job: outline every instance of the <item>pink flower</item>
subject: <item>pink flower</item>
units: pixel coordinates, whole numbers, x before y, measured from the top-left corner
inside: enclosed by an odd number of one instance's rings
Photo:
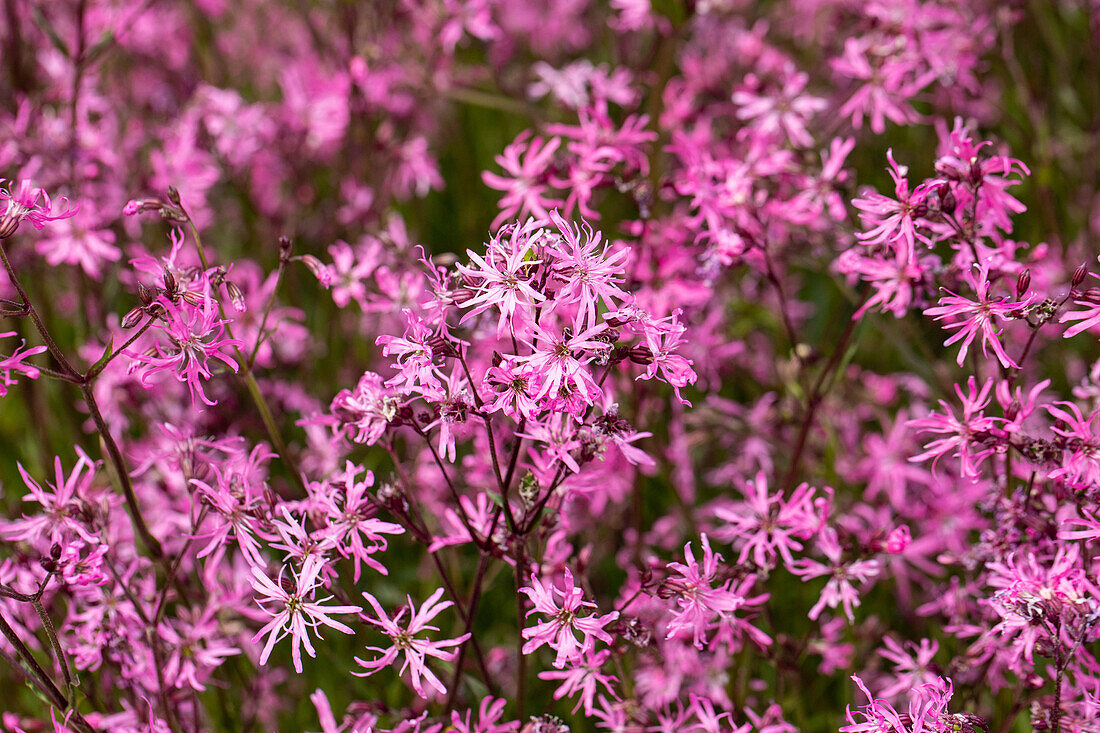
[[[808,614],[811,620],[816,620],[825,607],[836,608],[842,605],[845,613],[850,622],[854,623],[853,608],[860,605],[859,592],[855,584],[867,583],[879,574],[880,566],[878,560],[861,560],[841,561],[843,552],[839,542],[836,530],[828,528],[819,535],[818,546],[828,559],[826,564],[807,558],[800,559],[791,565],[790,571],[806,580],[824,576],[829,578],[819,598]]]
[[[504,170],[508,177],[486,171],[482,173],[482,179],[489,187],[506,192],[498,204],[501,210],[490,226],[494,230],[507,220],[532,214],[540,218],[547,218],[549,209],[563,204],[560,200],[547,197],[544,192],[549,188],[546,181],[554,155],[561,142],[560,138],[553,138],[544,144],[540,136],[529,140],[532,131],[527,130],[520,134],[495,160]]]
[[[202,614],[192,620],[190,613],[178,620],[167,621],[161,624],[158,631],[159,635],[169,646],[171,652],[164,668],[165,683],[177,688],[189,687],[200,692],[206,689],[205,682],[224,659],[241,653],[239,649],[229,643],[220,630],[214,607],[208,607]]]
[[[266,635],[267,641],[259,660],[260,665],[265,665],[276,643],[288,635],[292,636],[292,658],[295,670],[302,673],[301,649],[303,645],[310,657],[317,657],[309,636],[310,628],[321,638],[317,628],[325,625],[347,634],[353,634],[352,629],[340,622],[330,618],[329,614],[358,613],[361,609],[357,606],[327,606],[323,605],[331,596],[317,600],[313,599],[318,583],[318,576],[322,568],[322,561],[312,556],[307,558],[300,572],[293,571],[293,593],[284,588],[284,565],[277,582],[273,582],[258,567],[252,566],[250,581],[259,598],[261,605],[265,602],[275,602],[275,610],[265,609],[273,618],[252,638],[253,643]]]
[[[99,540],[81,520],[86,514],[81,510],[89,498],[87,494],[94,478],[95,462],[77,445],[76,450],[78,459],[69,476],[65,476],[60,456],[54,458],[55,482],[43,488],[18,462],[16,467],[30,492],[23,497],[23,501],[39,503],[41,509],[39,514],[6,524],[0,523],[0,533],[8,540],[21,541],[47,541],[51,543],[65,543],[67,539],[79,538],[91,544],[98,544]]]
[[[668,563],[668,569],[679,574],[680,578],[670,577],[665,583],[665,587],[677,593],[677,609],[668,624],[666,638],[670,639],[681,635],[687,631],[691,632],[694,646],[698,649],[703,649],[707,631],[716,622],[741,607],[746,599],[730,590],[731,581],[721,582],[714,587],[722,556],[713,552],[706,534],[701,534],[703,557],[702,564],[695,560],[690,541],[684,548],[686,564],[675,562]],[[749,582],[743,585],[751,586],[755,581],[755,576],[749,575]]]
[[[910,462],[918,462],[934,457],[933,465],[944,455],[952,453],[959,458],[963,476],[977,476],[977,466],[995,449],[983,446],[975,451],[978,436],[997,427],[999,419],[984,416],[982,412],[992,399],[993,379],[987,380],[979,391],[975,379],[972,375],[968,380],[966,395],[956,383],[955,390],[962,405],[962,415],[958,418],[944,401],[939,400],[943,413],[932,412],[928,417],[912,420],[907,424],[923,432],[939,433],[945,436],[924,444],[925,452],[910,458]]]
[[[365,564],[384,575],[388,573],[387,568],[370,556],[387,548],[386,534],[403,534],[405,529],[400,525],[378,519],[374,516],[376,509],[368,490],[374,483],[374,474],[367,469],[362,481],[355,480],[358,474],[363,469],[348,460],[345,469],[338,477],[337,491],[327,496],[322,506],[327,515],[329,537],[334,540],[341,554],[354,560],[354,583],[359,581],[361,564]]]
[[[931,190],[925,183],[920,184],[910,192],[907,176],[909,167],[898,165],[894,159],[892,149],[887,152],[891,175],[895,182],[895,200],[874,191],[852,201],[852,205],[861,211],[860,217],[867,231],[855,234],[863,245],[886,245],[892,249],[900,265],[914,262],[916,242],[931,243],[928,237],[916,231],[916,221],[920,216]]]
[[[9,386],[15,383],[14,373],[20,373],[30,379],[37,379],[41,371],[36,367],[24,362],[30,357],[48,350],[45,345],[27,348],[25,339],[20,346],[9,356],[0,358],[0,397],[6,396]],[[15,331],[0,333],[0,338],[18,335]]]
[[[12,236],[24,220],[29,221],[36,229],[42,230],[46,222],[72,217],[79,211],[79,206],[70,206],[67,198],[60,199],[59,205],[61,209],[60,213],[53,214],[53,205],[48,194],[43,189],[34,187],[28,180],[21,181],[16,189],[14,181],[8,181],[8,185],[3,185],[7,179],[0,178],[0,201],[6,201],[5,211],[0,217],[0,240]]]
[[[427,623],[441,612],[453,605],[452,601],[438,602],[445,591],[440,587],[417,610],[411,598],[407,596],[408,606],[401,609],[394,618],[390,618],[373,595],[368,592],[362,593],[374,610],[377,618],[366,618],[368,622],[380,627],[393,640],[389,648],[367,647],[368,651],[377,652],[382,655],[374,660],[365,660],[355,657],[356,662],[365,668],[367,672],[352,672],[358,676],[369,676],[394,662],[400,652],[405,655],[399,675],[410,670],[413,689],[423,698],[428,698],[422,683],[422,678],[441,694],[446,694],[446,688],[426,664],[425,657],[429,656],[445,661],[452,661],[458,652],[447,648],[459,646],[470,637],[468,633],[456,638],[439,641],[417,638],[417,634],[426,631],[438,631],[437,627]],[[410,616],[407,626],[398,625],[407,612]]]
[[[382,347],[383,355],[395,357],[396,361],[392,366],[399,372],[385,382],[387,387],[393,387],[404,393],[408,393],[415,388],[433,390],[441,387],[435,362],[437,355],[435,347],[436,336],[432,327],[407,307],[401,311],[407,324],[402,337],[383,335],[377,337],[376,344]]]
[[[372,445],[383,435],[388,425],[396,416],[399,403],[395,392],[384,385],[382,378],[377,373],[368,371],[361,376],[354,391],[341,390],[332,401],[330,409],[334,419],[336,431],[345,434],[354,442]]]
[[[774,567],[777,553],[788,567],[794,562],[792,550],[801,550],[802,546],[798,539],[806,539],[816,532],[819,520],[814,510],[813,501],[814,489],[807,484],[800,485],[789,499],[784,499],[783,492],[770,495],[766,477],[761,470],[754,480],[746,483],[743,489],[746,499],[743,503],[718,508],[715,512],[717,518],[727,523],[716,536],[724,541],[743,540],[744,544],[737,562],[742,565],[751,555],[753,564],[762,569]]]
[[[534,338],[529,344],[535,353],[520,359],[537,371],[543,381],[535,398],[555,398],[562,388],[578,394],[589,405],[602,393],[586,367],[594,359],[596,353],[610,349],[610,343],[594,338],[608,329],[606,322],[589,326],[583,319],[583,312],[578,312],[572,327],[559,330],[534,326]]]
[[[949,295],[940,298],[938,306],[926,309],[925,315],[934,316],[936,320],[952,320],[944,327],[950,330],[958,329],[957,333],[945,341],[944,345],[949,346],[961,340],[962,344],[957,359],[957,365],[962,366],[971,343],[980,333],[983,356],[988,356],[987,347],[991,348],[1004,368],[1019,368],[1018,364],[1008,356],[999,338],[1000,332],[994,329],[993,318],[1007,319],[1014,312],[1028,305],[1026,301],[1015,302],[1006,297],[991,298],[989,294],[988,263],[977,264],[978,276],[971,272],[964,273],[963,279],[975,290],[978,299],[974,301],[945,290]]]
[[[782,90],[777,93],[771,92],[760,94],[747,90],[736,91],[731,99],[738,107],[737,118],[753,122],[753,127],[769,137],[775,137],[782,134],[796,147],[808,148],[813,144],[813,139],[806,127],[806,123],[816,114],[828,106],[827,100],[803,93],[809,78],[806,73],[790,73],[784,80]]]
[[[555,700],[581,693],[573,710],[574,714],[583,705],[586,717],[593,714],[594,700],[599,684],[603,686],[612,697],[619,699],[610,685],[618,680],[615,676],[602,674],[601,668],[610,656],[610,650],[594,651],[590,648],[576,663],[562,671],[547,671],[538,673],[539,678],[545,680],[560,680],[561,684],[552,695]]]
[[[126,352],[135,360],[132,370],[140,364],[145,365],[141,378],[142,384],[149,388],[148,379],[159,372],[169,372],[180,382],[187,383],[194,406],[197,399],[209,406],[218,404],[206,396],[202,384],[212,378],[211,360],[222,361],[235,372],[240,368],[229,352],[243,343],[226,335],[225,321],[219,318],[216,302],[212,297],[204,298],[201,307],[193,307],[182,298],[177,304],[162,296],[158,301],[163,310],[163,317],[156,326],[167,340],[158,340],[151,352],[141,353]]]
[[[522,636],[527,640],[522,649],[523,654],[529,654],[543,645],[548,645],[557,652],[553,667],[560,669],[573,660],[594,649],[595,638],[611,644],[612,638],[603,628],[619,617],[619,613],[614,611],[604,616],[593,615],[582,617],[577,614],[584,608],[596,608],[596,603],[583,601],[583,591],[575,586],[572,572],[566,567],[562,588],[555,585],[546,586],[535,576],[531,577],[531,586],[519,588],[534,603],[534,608],[527,612],[527,617],[537,612],[548,616],[549,620],[537,622],[536,626],[523,629]],[[584,639],[576,638],[578,631]]]
[[[494,308],[499,311],[497,337],[502,336],[507,331],[517,333],[516,325],[521,325],[524,332],[532,319],[526,312],[546,297],[533,286],[532,279],[542,260],[536,255],[532,256],[532,249],[541,237],[542,220],[529,219],[525,224],[506,227],[491,237],[484,257],[470,250],[466,250],[472,266],[457,264],[457,269],[475,289],[475,296],[462,302],[462,307],[471,309],[462,319],[463,322],[484,311]]]
[[[90,277],[96,280],[101,279],[104,266],[109,262],[117,262],[123,254],[115,245],[116,234],[109,229],[95,227],[93,222],[81,221],[87,217],[82,216],[61,223],[52,228],[49,236],[36,241],[36,251],[45,258],[47,263],[54,266],[61,264],[78,265]]]

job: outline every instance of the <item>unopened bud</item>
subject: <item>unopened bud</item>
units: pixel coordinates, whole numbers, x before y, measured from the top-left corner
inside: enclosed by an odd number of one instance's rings
[[[169,186],[167,190],[167,195],[170,202],[177,206],[181,206],[181,200],[180,195],[178,191],[174,186]]]
[[[1081,263],[1075,270],[1072,276],[1071,285],[1075,287],[1079,286],[1084,280],[1088,272],[1086,263]]]
[[[145,313],[144,307],[135,307],[128,312],[122,319],[121,324],[122,328],[127,329],[135,327],[143,320]]]
[[[291,258],[291,254],[293,250],[293,245],[290,239],[285,236],[281,236],[278,241],[279,243],[279,259],[281,264],[285,264],[289,262]]]
[[[153,289],[139,282],[138,289],[138,296],[143,306],[149,306],[156,300],[156,291]]]
[[[61,556],[62,552],[62,546],[58,543],[52,543],[50,550],[50,555],[54,560],[58,560]]]
[[[247,308],[244,295],[240,287],[233,282],[227,280],[225,283],[226,290],[231,303],[234,309],[238,313],[243,313]]]
[[[171,295],[175,294],[178,289],[178,282],[172,271],[165,270],[163,277],[163,281],[165,286],[165,290]]]
[[[56,572],[57,567],[57,562],[53,559],[48,557],[44,557],[40,559],[39,563],[43,569],[50,573]]]
[[[629,358],[633,362],[640,365],[650,365],[653,361],[653,353],[646,347],[635,347],[630,350]]]
[[[180,297],[189,304],[195,307],[203,306],[207,299],[206,296],[201,293],[194,291],[190,291],[189,290],[181,293]]]
[[[941,211],[949,215],[953,214],[957,206],[957,200],[949,184],[945,184],[938,189]]]
[[[0,239],[8,238],[14,234],[22,221],[22,217],[11,213],[5,213],[0,219]]]
[[[1016,292],[1017,298],[1021,298],[1029,291],[1031,282],[1030,269],[1025,269],[1018,277],[1016,285]]]

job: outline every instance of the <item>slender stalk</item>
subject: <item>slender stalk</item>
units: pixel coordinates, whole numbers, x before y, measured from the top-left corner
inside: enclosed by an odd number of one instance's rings
[[[474,581],[470,599],[467,605],[467,615],[463,634],[471,634],[469,638],[459,646],[454,665],[454,672],[449,689],[445,710],[449,711],[453,708],[456,698],[468,642],[474,638],[472,633],[477,610],[481,596],[485,573],[488,567],[490,555],[482,554],[480,558]]]
[[[162,562],[164,558],[163,548],[160,543],[152,534],[145,523],[139,507],[128,468],[120,450],[105,422],[95,397],[92,385],[85,383],[80,388],[90,413],[113,465],[135,528],[145,547],[158,562]]]
[[[517,718],[522,721],[525,715],[526,697],[526,658],[522,650],[524,645],[523,632],[525,624],[523,596],[519,589],[526,583],[523,573],[525,562],[525,553],[521,543],[519,555],[516,562],[515,578],[517,624],[517,640],[516,653],[517,675]]]
[[[809,432],[814,422],[817,411],[825,395],[824,388],[828,378],[839,363],[859,322],[856,318],[850,318],[828,361],[819,373],[811,389],[807,402],[806,411],[795,442],[795,447],[783,485],[786,491],[791,491],[797,478],[803,454],[807,443]],[[857,308],[857,312],[867,300],[866,295]]]
[[[274,447],[291,476],[292,480],[301,492],[306,493],[306,486],[296,463],[290,454],[268,404],[253,373],[251,360],[246,360],[239,347],[234,346],[234,350],[240,369],[239,375],[243,380],[256,407],[270,439]],[[172,202],[180,208],[187,220],[204,271],[209,269],[210,265],[198,229],[182,204],[174,201]],[[221,317],[225,322],[226,333],[231,339],[235,338],[231,324],[225,315],[224,308],[219,298],[216,299]]]

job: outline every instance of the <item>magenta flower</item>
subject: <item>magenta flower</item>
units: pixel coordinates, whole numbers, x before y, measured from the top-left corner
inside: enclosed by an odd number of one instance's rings
[[[548,217],[548,209],[562,205],[562,200],[547,197],[545,193],[549,187],[546,182],[555,153],[561,142],[560,138],[552,138],[544,144],[541,136],[530,139],[531,131],[524,131],[494,159],[504,170],[505,176],[486,171],[482,173],[482,180],[491,188],[506,192],[498,204],[501,210],[490,226],[493,230],[509,219],[518,218],[531,214],[544,219]]]
[[[471,309],[461,320],[465,321],[484,311],[495,308],[499,311],[497,337],[502,336],[507,330],[515,335],[517,324],[524,332],[532,320],[527,311],[546,297],[533,286],[532,278],[542,261],[532,251],[540,236],[540,228],[546,222],[530,218],[525,224],[507,227],[493,235],[487,247],[485,257],[467,249],[472,266],[458,264],[457,269],[475,289],[475,296],[462,302],[462,307]]]
[[[209,607],[195,618],[189,613],[177,620],[163,622],[158,629],[159,636],[168,644],[171,651],[163,671],[166,683],[176,688],[188,687],[200,692],[206,689],[205,683],[216,668],[220,666],[227,657],[241,654],[240,650],[228,642],[220,629],[214,607]]]
[[[791,552],[803,549],[799,539],[806,539],[816,532],[819,521],[813,506],[814,489],[807,484],[799,485],[789,499],[784,499],[783,492],[770,494],[766,477],[761,470],[753,480],[746,483],[743,489],[746,500],[736,505],[719,507],[715,512],[716,517],[726,523],[715,536],[724,541],[742,540],[743,544],[737,563],[742,564],[751,557],[753,564],[762,569],[774,567],[777,554],[788,567],[795,561]]]
[[[593,232],[588,225],[575,225],[563,219],[556,211],[551,211],[550,217],[561,236],[560,241],[551,243],[548,248],[555,257],[554,270],[568,284],[556,294],[556,298],[571,302],[576,301],[587,311],[589,323],[595,321],[597,305],[602,300],[609,310],[614,310],[618,304],[629,297],[619,286],[624,280],[625,262],[631,250],[622,248],[608,255],[608,246],[602,243],[602,232]]]
[[[240,367],[230,353],[231,348],[242,346],[242,342],[226,335],[225,321],[219,318],[216,302],[212,297],[204,298],[201,307],[192,307],[182,298],[177,305],[164,296],[157,301],[163,309],[163,318],[156,326],[167,339],[166,343],[159,339],[150,353],[127,353],[135,359],[134,369],[140,364],[146,365],[141,377],[142,384],[149,388],[148,380],[155,374],[169,371],[179,382],[188,384],[193,406],[197,398],[210,407],[218,403],[206,396],[202,384],[212,378],[211,360],[222,361],[236,373]]]
[[[60,457],[55,457],[55,482],[43,488],[18,462],[16,467],[30,492],[22,498],[25,502],[37,502],[42,507],[39,514],[6,524],[0,523],[0,533],[6,539],[14,541],[45,541],[64,544],[67,539],[79,538],[93,545],[99,542],[96,536],[81,519],[86,515],[80,509],[89,498],[87,494],[94,478],[95,462],[77,445],[76,450],[78,461],[66,478]]]
[[[606,322],[588,326],[583,319],[583,313],[578,313],[572,328],[552,329],[536,325],[534,329],[534,338],[529,344],[535,353],[521,359],[539,373],[542,383],[536,398],[555,398],[563,387],[580,395],[588,404],[593,404],[601,391],[585,366],[594,359],[596,353],[610,349],[610,343],[594,338],[608,328]]]
[[[24,362],[30,357],[48,350],[45,345],[27,348],[25,339],[20,346],[9,356],[0,358],[0,397],[6,396],[9,386],[15,383],[14,374],[20,373],[31,379],[37,379],[41,371],[36,367]],[[18,335],[15,331],[0,333],[0,338]]]
[[[6,202],[5,212],[0,217],[0,239],[12,236],[24,220],[29,221],[36,229],[42,230],[46,222],[74,216],[78,212],[79,206],[71,206],[67,197],[59,200],[61,212],[53,214],[53,204],[49,196],[43,189],[34,187],[25,179],[16,188],[13,181],[9,181],[7,185],[3,185],[7,179],[0,178],[0,202]]]
[[[377,618],[366,618],[368,622],[380,627],[392,640],[392,645],[387,648],[367,647],[369,651],[381,653],[375,660],[363,660],[356,656],[355,661],[368,671],[351,673],[360,676],[369,676],[394,662],[399,654],[405,654],[399,674],[410,671],[412,687],[423,699],[428,696],[423,687],[422,679],[441,694],[446,694],[447,690],[435,674],[428,668],[425,658],[430,656],[445,661],[452,661],[458,652],[452,648],[464,643],[470,636],[469,632],[453,639],[434,641],[415,637],[423,631],[438,631],[438,627],[427,624],[440,612],[453,605],[452,601],[438,602],[445,591],[440,587],[417,610],[411,598],[407,596],[408,606],[401,609],[394,618],[390,618],[373,595],[368,592],[362,593],[374,610]],[[399,623],[407,612],[410,617],[407,625],[403,628]]]
[[[991,349],[1005,368],[1019,368],[1018,364],[1007,354],[999,337],[1001,332],[994,329],[993,318],[1006,319],[1028,305],[1027,301],[1013,301],[1006,297],[991,298],[989,294],[988,263],[982,263],[977,266],[978,276],[971,272],[964,273],[964,279],[975,291],[978,300],[972,300],[945,290],[949,294],[940,298],[938,306],[926,309],[925,315],[934,316],[936,320],[950,320],[944,328],[959,331],[944,342],[945,347],[963,341],[957,359],[957,365],[962,366],[971,343],[980,333],[983,356],[988,356],[987,347]]]
[[[300,571],[292,571],[294,582],[285,584],[293,588],[293,593],[284,587],[284,566],[276,583],[268,578],[261,569],[252,566],[250,582],[259,597],[257,602],[274,602],[275,610],[264,608],[273,617],[252,639],[253,643],[266,635],[267,641],[259,660],[260,665],[265,665],[277,642],[289,635],[292,639],[292,656],[294,667],[298,673],[302,673],[301,649],[303,645],[310,657],[317,657],[309,636],[310,629],[320,638],[318,626],[325,625],[347,634],[353,634],[352,629],[340,622],[330,618],[330,614],[358,613],[361,609],[357,606],[324,606],[331,596],[316,600],[312,599],[318,586],[318,576],[322,568],[322,562],[318,558],[310,556]]]
[[[818,546],[829,561],[825,564],[809,558],[800,559],[790,566],[791,572],[803,578],[804,581],[819,577],[828,577],[827,582],[818,600],[811,609],[808,615],[811,620],[816,620],[825,607],[836,608],[841,605],[850,622],[855,623],[853,608],[860,605],[859,590],[855,584],[864,585],[879,575],[880,563],[876,560],[842,560],[843,551],[839,543],[837,532],[833,528],[828,528],[819,535]]]
[[[916,231],[916,222],[931,191],[930,187],[923,183],[910,191],[908,180],[908,166],[898,166],[890,149],[887,154],[890,165],[890,173],[895,182],[895,199],[890,198],[876,192],[869,192],[860,198],[853,200],[852,204],[861,211],[860,217],[867,230],[856,234],[861,243],[868,246],[884,245],[893,250],[900,265],[914,262],[916,242],[930,243],[930,238]]]
[[[388,573],[386,567],[370,556],[387,548],[386,534],[402,534],[406,529],[400,525],[375,518],[376,506],[367,490],[374,485],[374,474],[367,469],[362,481],[356,480],[357,474],[364,469],[348,460],[345,469],[338,477],[337,490],[326,496],[322,502],[322,509],[326,513],[328,522],[328,534],[344,557],[351,557],[354,561],[354,581],[358,583],[362,563],[384,575]]]
[[[523,654],[529,654],[543,645],[548,645],[557,652],[553,667],[560,669],[595,648],[595,638],[611,644],[612,638],[603,628],[619,617],[617,610],[603,616],[591,615],[582,617],[577,614],[584,608],[596,608],[596,604],[583,600],[583,591],[575,586],[572,572],[566,567],[562,588],[555,585],[546,586],[532,574],[530,586],[518,589],[532,601],[535,607],[527,612],[527,617],[537,612],[549,616],[548,620],[538,622],[535,626],[522,630],[522,637],[528,640],[521,649]],[[584,639],[576,638],[578,631]]]
[[[380,375],[374,372],[367,371],[361,376],[354,390],[341,390],[333,399],[330,409],[334,419],[336,431],[345,434],[354,442],[372,445],[383,435],[388,425],[396,416],[399,404],[396,393],[385,385]]]
[[[578,662],[561,671],[551,670],[539,673],[538,678],[545,680],[560,680],[562,684],[554,691],[553,698],[557,700],[567,696],[580,695],[573,709],[574,715],[583,705],[585,716],[592,716],[595,696],[599,685],[602,685],[613,698],[618,699],[611,685],[618,680],[615,676],[602,674],[601,669],[610,656],[610,650],[594,651],[590,648]]]
[[[977,466],[995,449],[978,443],[977,439],[998,426],[998,419],[984,416],[982,412],[989,403],[992,397],[993,379],[987,380],[979,391],[975,379],[972,375],[968,380],[966,395],[956,383],[955,390],[962,405],[962,415],[958,418],[945,401],[939,400],[943,413],[930,413],[927,417],[912,420],[907,424],[923,432],[939,433],[945,436],[924,444],[925,452],[910,458],[910,462],[919,462],[933,457],[933,466],[944,455],[952,453],[959,458],[963,476],[977,476]]]
[[[827,108],[827,100],[804,93],[809,78],[806,73],[791,73],[784,80],[782,90],[777,93],[769,92],[761,94],[748,90],[739,90],[733,94],[732,101],[738,106],[737,117],[742,120],[751,121],[754,128],[769,137],[785,136],[795,147],[807,148],[813,144],[813,139],[805,125],[812,117]]]
[[[398,373],[385,382],[386,386],[395,388],[407,394],[415,388],[435,390],[441,386],[435,361],[437,355],[432,343],[436,338],[431,326],[410,309],[406,308],[402,312],[407,325],[403,336],[380,335],[376,340],[376,344],[382,347],[383,355],[395,357],[397,361],[392,365]]]
[[[707,632],[714,623],[725,618],[744,604],[746,599],[730,589],[731,581],[715,583],[720,567],[722,556],[713,552],[706,534],[701,534],[701,543],[703,558],[701,563],[695,559],[690,542],[684,546],[686,564],[675,562],[668,563],[668,569],[680,574],[680,578],[670,577],[665,583],[665,587],[677,593],[677,608],[668,624],[666,638],[671,639],[690,631],[694,647],[703,650]],[[755,581],[755,576],[749,575],[749,582],[741,585],[750,587]]]

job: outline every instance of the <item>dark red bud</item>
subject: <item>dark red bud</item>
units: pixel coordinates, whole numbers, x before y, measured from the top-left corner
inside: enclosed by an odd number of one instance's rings
[[[949,185],[945,184],[938,190],[940,201],[940,207],[943,212],[949,215],[953,214],[957,206],[957,201],[955,196]]]
[[[121,325],[124,329],[129,329],[135,327],[142,321],[145,315],[145,309],[142,307],[136,307],[131,310],[122,318]]]
[[[1016,293],[1018,298],[1022,298],[1030,289],[1031,280],[1030,269],[1025,269],[1018,277],[1016,285]]]
[[[1086,263],[1081,263],[1075,270],[1072,276],[1071,284],[1075,288],[1083,282],[1088,273]]]

